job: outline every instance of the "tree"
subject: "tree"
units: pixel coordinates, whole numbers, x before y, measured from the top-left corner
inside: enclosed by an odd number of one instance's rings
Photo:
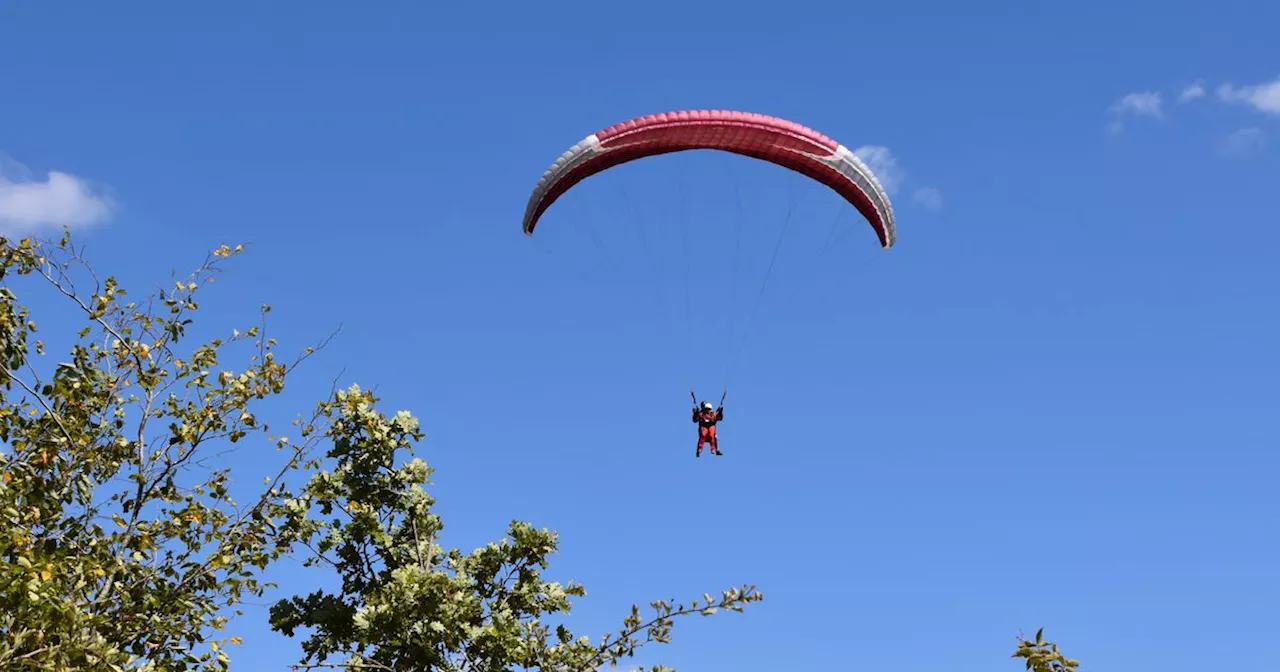
[[[1032,672],[1076,672],[1080,664],[1078,660],[1068,658],[1059,651],[1058,645],[1043,638],[1044,631],[1042,627],[1036,634],[1034,640],[1019,637],[1018,646],[1012,657],[1025,659],[1025,668]]]
[[[238,638],[217,636],[244,597],[263,593],[260,572],[284,551],[274,541],[272,513],[290,493],[281,484],[301,463],[310,446],[269,438],[282,453],[281,465],[265,486],[242,507],[229,496],[229,469],[212,467],[212,459],[254,434],[268,436],[268,426],[256,420],[255,406],[283,390],[286,375],[315,349],[309,348],[292,364],[280,363],[264,327],[268,306],[261,308],[261,324],[182,350],[198,304],[196,297],[224,261],[244,248],[218,247],[195,271],[142,302],[132,302],[113,276],[100,281],[66,235],[57,244],[0,239],[0,395],[0,564],[0,670],[226,669],[228,658],[222,647]],[[19,302],[14,286],[29,279],[69,305],[85,326],[75,334],[68,361],[50,365],[29,308]],[[238,370],[222,364],[238,354],[243,362]]]

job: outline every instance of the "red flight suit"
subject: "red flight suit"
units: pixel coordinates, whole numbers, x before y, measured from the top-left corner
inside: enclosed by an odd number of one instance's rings
[[[699,433],[696,456],[700,456],[704,445],[709,443],[712,454],[720,455],[716,431],[716,423],[724,419],[723,407],[713,411],[700,408],[693,409],[692,421],[699,425]]]

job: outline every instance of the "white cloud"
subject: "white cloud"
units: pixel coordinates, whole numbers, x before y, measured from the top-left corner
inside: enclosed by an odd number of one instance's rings
[[[1150,116],[1158,118],[1163,116],[1162,107],[1163,101],[1160,93],[1147,91],[1131,93],[1124,96],[1113,105],[1113,111],[1119,114],[1129,113],[1138,116]]]
[[[108,197],[94,191],[87,182],[73,175],[51,170],[45,180],[36,180],[28,177],[24,168],[10,161],[0,162],[0,206],[0,235],[13,236],[35,234],[41,229],[81,228],[105,221],[110,217],[115,206]]]
[[[1230,103],[1241,103],[1249,105],[1264,113],[1280,115],[1280,75],[1272,81],[1256,85],[1237,87],[1231,84],[1223,84],[1218,89],[1218,96],[1220,100]]]
[[[1240,129],[1228,135],[1222,142],[1218,148],[1221,155],[1233,157],[1248,157],[1260,151],[1265,143],[1265,138],[1260,128],[1253,127]]]
[[[1185,103],[1203,97],[1206,92],[1202,81],[1196,81],[1182,90],[1179,96],[1179,101]]]
[[[922,187],[915,190],[913,197],[914,201],[926,209],[932,211],[939,211],[942,207],[942,194],[940,190],[932,187]]]
[[[1114,134],[1118,133],[1123,130],[1123,119],[1126,115],[1131,116],[1147,116],[1155,118],[1163,118],[1163,99],[1159,92],[1146,91],[1127,94],[1114,103],[1110,109],[1115,118],[1108,126],[1108,130]]]
[[[877,177],[888,194],[893,195],[900,186],[905,177],[905,172],[898,164],[896,159],[887,147],[879,146],[863,146],[854,150],[854,154],[866,164]]]

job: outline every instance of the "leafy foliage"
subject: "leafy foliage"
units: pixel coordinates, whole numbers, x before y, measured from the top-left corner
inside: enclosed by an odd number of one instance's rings
[[[1076,672],[1080,664],[1077,660],[1068,658],[1061,654],[1057,644],[1044,640],[1042,627],[1036,634],[1034,640],[1019,639],[1018,647],[1012,657],[1025,659],[1026,670],[1033,672]]]
[[[283,552],[273,541],[272,505],[289,495],[280,485],[285,474],[296,468],[307,448],[268,438],[284,455],[277,473],[253,500],[242,506],[229,496],[229,469],[211,467],[212,459],[252,434],[266,435],[268,427],[256,420],[255,405],[283,390],[285,377],[296,364],[281,364],[262,324],[181,351],[201,287],[211,281],[221,262],[244,248],[219,247],[194,272],[143,302],[132,302],[113,276],[99,282],[65,235],[57,245],[0,239],[0,348],[4,361],[0,377],[0,528],[0,669],[17,671],[82,669],[225,670],[229,659],[222,647],[239,639],[215,637],[229,619],[225,608],[264,591],[258,573]],[[20,278],[32,278],[73,308],[83,322],[67,361],[49,367],[29,308],[20,304],[12,283]],[[239,371],[221,365],[235,347],[248,348]]]

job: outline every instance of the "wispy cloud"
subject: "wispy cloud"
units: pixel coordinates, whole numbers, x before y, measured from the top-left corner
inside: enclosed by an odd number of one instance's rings
[[[1139,116],[1163,117],[1161,93],[1148,91],[1131,93],[1124,96],[1114,104],[1113,109],[1119,113],[1129,113]]]
[[[1274,80],[1260,84],[1247,86],[1236,86],[1228,83],[1220,86],[1217,91],[1219,99],[1225,102],[1245,104],[1251,106],[1262,113],[1280,115],[1280,75]]]
[[[1196,80],[1180,89],[1173,89],[1179,103],[1186,103],[1211,96],[1210,90],[1219,103],[1243,106],[1264,114],[1280,116],[1280,75],[1272,80],[1250,85],[1240,85],[1225,83],[1212,88],[1203,80]],[[1109,109],[1112,119],[1107,128],[1111,134],[1121,133],[1128,118],[1145,117],[1162,119],[1166,116],[1161,92],[1149,90],[1127,94],[1116,101]],[[1267,134],[1259,127],[1245,127],[1228,134],[1217,142],[1215,148],[1219,156],[1240,158],[1258,154],[1267,143]]]
[[[905,172],[899,165],[896,158],[887,147],[879,146],[863,146],[854,150],[854,154],[858,156],[875,174],[888,194],[893,196],[897,191],[905,178]]]
[[[1219,153],[1224,156],[1239,158],[1251,156],[1259,152],[1265,143],[1266,139],[1261,129],[1254,127],[1240,129],[1228,135],[1219,145]]]
[[[922,187],[915,190],[913,197],[914,201],[926,209],[932,211],[937,211],[941,209],[943,204],[942,194],[939,189],[931,187]]]
[[[1149,91],[1129,93],[1121,98],[1109,108],[1114,117],[1107,129],[1113,134],[1121,132],[1124,126],[1124,118],[1129,117],[1144,117],[1163,118],[1163,98],[1159,92]]]
[[[1184,88],[1179,95],[1179,101],[1183,103],[1198,99],[1206,95],[1206,91],[1202,81],[1199,80]]]
[[[115,206],[108,197],[95,191],[85,180],[63,172],[51,171],[44,180],[31,179],[23,165],[10,161],[0,162],[0,235],[16,236],[37,234],[45,229],[81,228],[109,220]]]

